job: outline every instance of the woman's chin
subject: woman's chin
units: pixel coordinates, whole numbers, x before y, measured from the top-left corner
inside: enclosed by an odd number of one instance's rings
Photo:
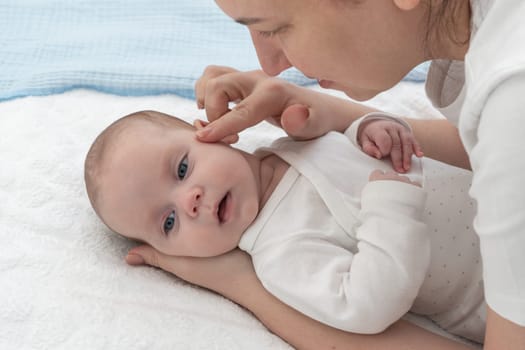
[[[352,99],[358,101],[365,101],[370,99],[376,96],[380,91],[364,89],[357,89],[342,85],[336,82],[328,80],[318,80],[319,86],[325,89],[337,90],[342,92]]]
[[[340,90],[343,92],[349,97],[354,100],[359,101],[366,101],[371,99],[381,92],[373,91],[362,92],[356,93],[355,91],[351,91],[344,89],[346,90]]]

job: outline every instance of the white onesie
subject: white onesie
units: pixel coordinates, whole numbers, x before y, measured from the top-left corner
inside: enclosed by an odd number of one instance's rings
[[[423,182],[424,189],[397,181],[368,181],[369,174],[375,169],[392,170],[389,162],[368,157],[350,141],[355,139],[355,127],[344,134],[332,132],[316,140],[299,142],[286,138],[278,140],[271,147],[259,151],[274,153],[289,163],[290,167],[254,222],[243,235],[239,247],[251,255],[256,272],[266,289],[284,302],[316,320],[344,330],[359,333],[379,333],[410,310],[427,316],[452,333],[482,342],[485,324],[484,302],[478,239],[471,226],[476,206],[467,195],[472,173],[429,159],[414,159],[410,176]]]

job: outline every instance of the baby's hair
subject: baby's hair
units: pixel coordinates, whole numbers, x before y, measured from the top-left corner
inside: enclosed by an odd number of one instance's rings
[[[111,124],[98,135],[91,146],[86,156],[84,167],[84,178],[88,197],[93,208],[102,221],[107,224],[99,211],[99,207],[101,199],[101,179],[104,169],[103,165],[106,159],[111,153],[113,147],[118,143],[117,141],[124,131],[132,127],[144,122],[150,123],[162,128],[182,128],[191,130],[195,130],[194,126],[178,118],[156,111],[138,111],[122,117]]]

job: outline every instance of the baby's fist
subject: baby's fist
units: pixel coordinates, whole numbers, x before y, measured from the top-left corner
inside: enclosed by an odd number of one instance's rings
[[[364,152],[369,155],[378,159],[390,156],[393,169],[403,174],[410,169],[412,155],[419,157],[423,156],[422,150],[411,130],[407,129],[404,125],[396,121],[385,119],[372,119],[368,121],[366,119],[359,128],[358,133],[358,141]]]
[[[397,181],[402,182],[416,186],[420,187],[422,186],[418,183],[411,180],[406,176],[400,175],[397,173],[393,171],[389,171],[385,172],[381,170],[377,169],[371,173],[369,177],[369,181],[379,181],[383,180],[392,181]]]

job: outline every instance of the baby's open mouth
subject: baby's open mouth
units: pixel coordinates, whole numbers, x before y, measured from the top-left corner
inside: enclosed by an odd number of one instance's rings
[[[225,217],[227,208],[227,204],[229,196],[229,192],[227,192],[220,202],[218,208],[218,218],[220,223],[222,223],[225,221]]]

